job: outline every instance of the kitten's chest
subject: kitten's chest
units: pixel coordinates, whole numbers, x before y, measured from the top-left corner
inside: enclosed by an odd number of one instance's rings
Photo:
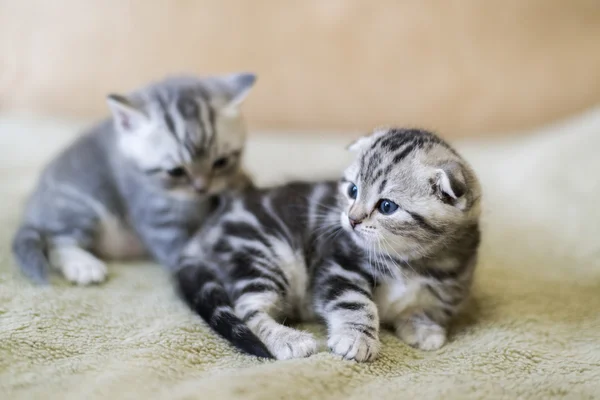
[[[120,219],[112,215],[105,215],[100,222],[94,244],[94,251],[100,256],[105,259],[124,260],[140,258],[146,256],[146,251],[140,240],[131,227]]]
[[[380,320],[384,323],[390,323],[397,319],[400,315],[411,313],[416,310],[424,308],[429,298],[424,291],[424,286],[425,282],[419,277],[398,277],[396,278],[388,278],[378,284],[374,291],[374,300],[378,308]]]

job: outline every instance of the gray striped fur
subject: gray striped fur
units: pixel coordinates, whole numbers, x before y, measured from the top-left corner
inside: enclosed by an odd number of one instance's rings
[[[50,265],[60,270],[67,279],[77,284],[87,284],[103,281],[106,276],[105,258],[125,258],[142,256],[147,251],[159,262],[170,269],[176,266],[177,255],[210,209],[212,196],[225,190],[244,187],[250,183],[240,167],[246,133],[239,106],[256,79],[252,74],[236,74],[202,79],[190,77],[172,77],[145,87],[126,96],[113,94],[107,97],[113,117],[97,125],[70,146],[46,167],[26,207],[22,225],[12,242],[15,258],[24,272],[36,282],[46,282]]]
[[[424,350],[438,349],[446,340],[447,326],[469,294],[479,242],[480,189],[476,176],[464,160],[445,141],[424,130],[389,129],[375,132],[349,146],[357,155],[339,182],[293,183],[274,188],[249,190],[241,196],[222,196],[220,207],[185,249],[176,278],[184,298],[215,330],[242,350],[260,356],[268,356],[262,342],[272,357],[282,359],[308,356],[316,351],[317,343],[311,335],[283,325],[282,321],[322,318],[328,326],[328,346],[332,352],[348,359],[367,361],[376,358],[380,348],[379,331],[381,323],[390,326],[403,341]],[[382,198],[392,201],[400,207],[387,216],[379,209]],[[354,184],[358,187],[356,200],[349,195],[349,187]],[[356,222],[355,228],[350,225],[350,217]],[[204,279],[190,279],[202,275]]]

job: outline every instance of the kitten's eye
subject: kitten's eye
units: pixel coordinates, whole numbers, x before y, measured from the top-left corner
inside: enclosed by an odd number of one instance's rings
[[[352,199],[357,199],[358,189],[356,185],[351,183],[348,188],[348,196]]]
[[[379,201],[378,208],[379,212],[385,215],[388,215],[394,213],[399,207],[397,204],[391,201],[386,199],[383,199]]]
[[[177,167],[172,169],[167,171],[167,172],[170,176],[175,178],[182,177],[186,175],[186,171],[181,167]]]
[[[227,165],[229,161],[227,157],[220,157],[222,158],[218,158],[215,162],[214,160],[213,167],[214,169],[218,169],[223,168]]]

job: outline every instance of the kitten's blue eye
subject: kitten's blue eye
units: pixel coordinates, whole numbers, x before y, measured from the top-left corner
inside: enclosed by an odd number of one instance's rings
[[[357,198],[358,190],[357,186],[354,184],[350,184],[348,188],[348,196],[353,199],[355,199]]]
[[[382,214],[387,215],[394,213],[399,207],[397,204],[391,201],[386,199],[383,199],[379,201],[378,209]]]

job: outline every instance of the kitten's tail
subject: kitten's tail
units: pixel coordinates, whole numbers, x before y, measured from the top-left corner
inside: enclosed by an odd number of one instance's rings
[[[191,309],[201,316],[211,328],[236,347],[244,352],[263,358],[274,358],[264,344],[254,334],[243,321],[236,316],[230,299],[222,283],[210,268],[203,264],[196,262],[192,265],[186,265],[175,274],[178,288],[182,296]]]
[[[23,273],[36,283],[43,284],[47,283],[47,276],[49,268],[49,263],[46,256],[46,244],[41,231],[30,225],[25,224],[20,227],[14,237],[12,244],[12,248],[14,256]]]

